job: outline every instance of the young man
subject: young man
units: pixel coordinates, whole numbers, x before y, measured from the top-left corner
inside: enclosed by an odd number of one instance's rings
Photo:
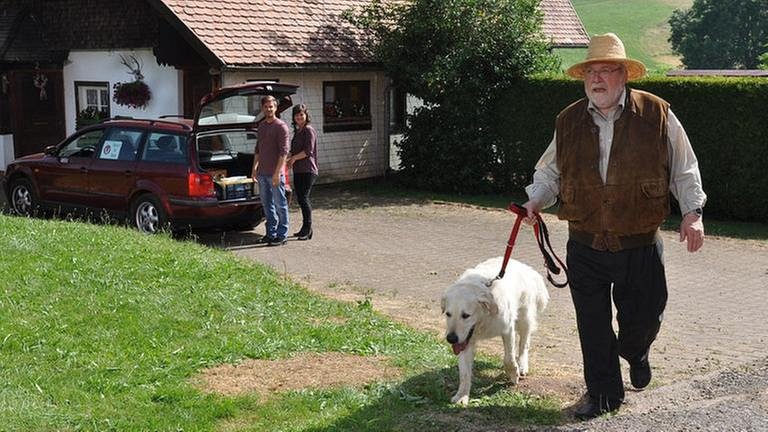
[[[261,99],[261,108],[265,118],[258,126],[258,140],[256,146],[252,176],[258,183],[261,200],[266,218],[266,234],[260,241],[271,246],[276,246],[285,244],[289,227],[288,210],[285,187],[285,177],[283,173],[283,169],[289,150],[289,130],[287,124],[276,117],[277,107],[277,100],[271,96],[266,96]]]
[[[625,396],[619,361],[619,355],[629,362],[631,383],[636,388],[645,388],[652,378],[648,352],[660,328],[667,299],[667,288],[662,254],[663,246],[657,230],[669,212],[669,192],[677,198],[684,216],[680,228],[680,241],[687,240],[687,250],[693,253],[702,247],[704,239],[702,209],[706,200],[695,155],[685,132],[666,101],[649,93],[629,88],[625,84],[646,74],[644,64],[626,57],[624,45],[616,35],[610,33],[591,38],[586,60],[569,68],[567,72],[571,77],[583,80],[586,97],[565,108],[557,117],[555,136],[537,164],[532,184],[526,188],[530,200],[525,205],[529,224],[534,213],[554,204],[558,196],[561,202],[557,217],[569,221],[567,252],[568,273],[583,357],[587,396],[586,404],[576,411],[576,417],[585,420],[619,409]],[[617,311],[618,338],[612,326],[612,299]]]

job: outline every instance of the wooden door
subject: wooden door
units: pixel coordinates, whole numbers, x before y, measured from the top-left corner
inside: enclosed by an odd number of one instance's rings
[[[62,70],[48,69],[38,70],[16,70],[10,72],[12,121],[13,127],[15,156],[18,157],[42,151],[47,146],[56,144],[65,138],[66,134],[64,112],[63,79]]]
[[[213,76],[209,74],[208,69],[194,68],[196,69],[185,69],[183,75],[183,95],[184,117],[193,118],[199,105],[200,99],[219,86],[219,75]]]

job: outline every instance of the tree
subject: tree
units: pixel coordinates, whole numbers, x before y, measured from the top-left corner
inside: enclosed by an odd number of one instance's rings
[[[486,192],[509,181],[494,175],[503,159],[499,150],[502,146],[489,123],[492,117],[488,114],[502,93],[498,90],[510,87],[527,75],[539,72],[557,71],[560,65],[541,29],[543,16],[538,7],[539,0],[374,0],[371,4],[347,18],[370,37],[370,47],[390,78],[405,91],[423,100],[426,104],[411,116],[402,141],[398,144],[402,173],[410,185],[438,190]]]
[[[670,42],[674,51],[682,56],[682,60],[687,68],[714,68],[719,69],[736,68],[753,69],[760,65],[760,56],[766,53],[766,45],[768,41],[768,0],[695,0],[689,10],[675,10],[669,21],[671,28]]]
[[[355,15],[348,15],[348,19],[370,37],[375,56],[384,66],[388,75],[405,90],[429,103],[439,103],[445,100],[468,95],[476,100],[491,94],[500,83],[513,81],[531,73],[554,70],[559,66],[559,61],[549,50],[549,43],[541,31],[543,16],[538,7],[539,0],[422,0],[400,1],[375,0]]]

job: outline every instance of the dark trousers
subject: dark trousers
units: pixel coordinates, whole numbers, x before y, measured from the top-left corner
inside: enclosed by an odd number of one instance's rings
[[[300,231],[304,233],[308,233],[312,226],[312,209],[310,199],[310,195],[311,189],[318,175],[311,173],[294,173],[294,192],[298,203],[301,209],[302,217],[302,226]]]
[[[646,356],[659,331],[667,299],[667,288],[663,260],[663,245],[660,238],[656,244],[617,252],[599,251],[572,240],[567,241],[567,265],[573,303],[575,308],[584,366],[584,375],[589,396],[623,400],[624,394],[619,355],[631,363],[641,360]],[[612,299],[617,311],[618,338],[613,328]]]

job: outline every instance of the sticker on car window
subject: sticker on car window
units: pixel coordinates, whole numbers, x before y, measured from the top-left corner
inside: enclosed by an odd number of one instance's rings
[[[105,140],[99,158],[102,159],[110,159],[114,160],[118,159],[123,143],[122,141],[110,140]]]

